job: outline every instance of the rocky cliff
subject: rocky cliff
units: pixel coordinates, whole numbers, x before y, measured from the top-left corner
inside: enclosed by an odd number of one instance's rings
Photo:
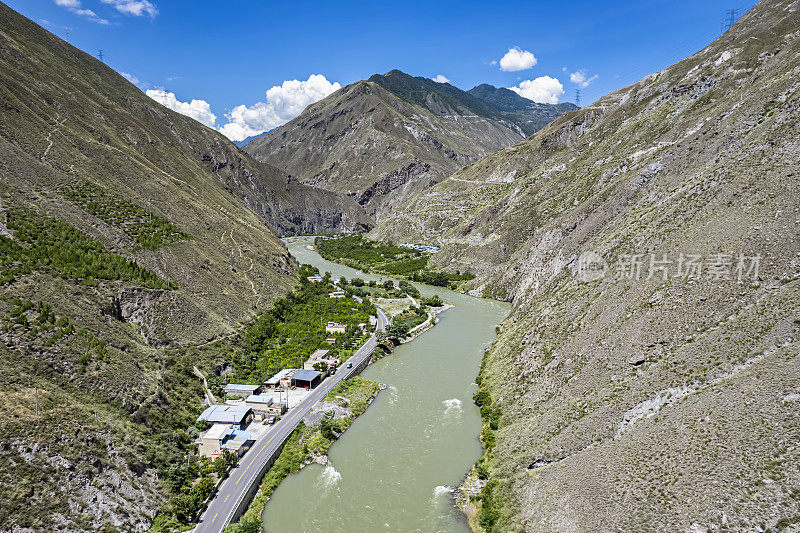
[[[800,519],[800,417],[800,238],[796,228],[800,220],[800,80],[800,4],[795,0],[764,0],[746,14],[728,32],[699,53],[580,109],[565,114],[524,142],[492,154],[458,172],[400,208],[373,235],[443,245],[435,260],[442,267],[476,272],[474,291],[514,301],[513,310],[485,361],[481,377],[481,399],[488,422],[482,435],[487,449],[484,467],[490,481],[484,492],[480,522],[491,531],[755,531],[792,529]]]

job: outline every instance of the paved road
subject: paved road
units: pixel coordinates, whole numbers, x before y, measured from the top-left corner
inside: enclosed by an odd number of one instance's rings
[[[370,356],[378,343],[374,333],[369,339],[347,362],[352,362],[353,368],[348,368],[344,365],[324,381],[305,398],[283,416],[275,426],[258,439],[232,470],[203,514],[199,523],[195,529],[195,533],[220,533],[230,522],[232,516],[240,501],[244,499],[251,486],[259,481],[258,476],[266,462],[273,453],[289,436],[306,414],[340,382],[352,376],[362,362]],[[378,308],[378,331],[384,331],[388,323],[386,315]]]

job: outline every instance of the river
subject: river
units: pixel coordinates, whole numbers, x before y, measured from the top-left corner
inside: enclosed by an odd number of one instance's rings
[[[482,452],[478,438],[481,425],[480,415],[472,397],[483,351],[495,339],[495,326],[509,313],[509,304],[476,298],[436,287],[417,285],[423,295],[437,294],[456,307],[440,315],[440,323],[410,343],[398,347],[393,354],[369,366],[361,376],[387,385],[370,407],[329,450],[330,466],[312,465],[285,479],[274,493],[263,514],[264,530],[270,533],[313,532],[372,532],[376,531],[429,532],[469,532],[466,520],[453,505],[449,490],[457,485]],[[337,279],[341,276],[381,279],[322,259],[315,251],[307,249],[310,239],[288,243],[289,249],[299,262],[313,265]]]

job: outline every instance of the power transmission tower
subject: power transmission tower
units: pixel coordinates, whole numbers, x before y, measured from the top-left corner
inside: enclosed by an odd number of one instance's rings
[[[101,48],[98,53],[98,59],[102,62],[104,62],[104,56],[103,51]]]
[[[580,107],[580,88],[576,88],[575,91],[575,105],[579,107]]]
[[[739,9],[730,9],[726,11],[725,17],[722,21],[721,26],[721,34],[723,34],[732,27],[738,18],[739,14]]]
[[[64,31],[64,40],[67,41],[68,41],[69,36],[69,32],[70,28],[66,28],[65,26]]]

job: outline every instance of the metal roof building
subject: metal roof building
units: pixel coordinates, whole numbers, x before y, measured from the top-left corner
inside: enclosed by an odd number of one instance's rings
[[[258,385],[242,384],[232,384],[225,385],[224,392],[229,395],[236,395],[244,397],[253,394],[257,394],[260,390],[261,387]]]
[[[230,425],[226,424],[215,424],[201,437],[208,439],[215,439],[223,442],[229,437],[233,434],[234,430]]]
[[[246,403],[264,404],[269,405],[273,402],[272,396],[266,395],[249,395],[245,400]]]
[[[230,451],[240,456],[244,451],[254,440],[251,432],[239,430],[234,430],[228,440],[223,443],[221,447]]]
[[[272,377],[265,382],[266,387],[276,387],[282,379],[288,377],[298,370],[294,369],[283,369],[277,373]]]
[[[301,387],[309,389],[313,388],[322,381],[322,375],[320,371],[303,369],[298,371],[291,377],[292,385],[296,387]]]
[[[197,420],[204,420],[214,424],[230,424],[234,426],[234,429],[238,429],[248,424],[253,416],[252,408],[241,405],[214,405],[207,408],[200,416]]]

